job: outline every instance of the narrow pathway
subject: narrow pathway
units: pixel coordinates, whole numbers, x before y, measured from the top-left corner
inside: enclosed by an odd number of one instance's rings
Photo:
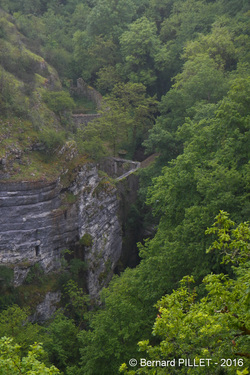
[[[138,170],[141,166],[141,163],[139,162],[134,162],[135,166],[136,167],[132,169],[120,176],[115,179],[117,181],[122,180],[122,179],[127,177],[131,174]]]
[[[144,168],[148,166],[155,161],[155,160],[159,155],[159,153],[156,153],[151,155],[143,161],[141,162],[132,162],[135,164],[135,168],[132,169],[120,176],[115,179],[117,181],[122,180],[122,179],[127,177],[131,174],[138,170],[140,168]]]

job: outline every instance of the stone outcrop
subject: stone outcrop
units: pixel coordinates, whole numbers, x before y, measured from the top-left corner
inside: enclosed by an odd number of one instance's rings
[[[65,190],[59,180],[52,182],[21,182],[17,183],[5,182],[0,182],[0,264],[14,267],[15,285],[20,285],[24,280],[31,265],[39,263],[46,272],[58,269],[60,265],[60,259],[62,250],[73,247],[86,234],[91,237],[91,247],[83,244],[85,260],[88,264],[87,285],[90,295],[96,297],[102,286],[106,284],[111,277],[122,250],[122,239],[121,228],[118,218],[119,204],[116,187],[99,176],[97,169],[94,165],[85,165],[79,172],[75,181]],[[68,203],[69,194],[71,203]]]
[[[91,240],[91,245],[85,244],[85,259],[88,268],[87,277],[87,283],[90,296],[96,296],[102,287],[107,284],[111,277],[118,261],[121,255],[122,247],[122,237],[121,226],[118,218],[119,210],[119,201],[117,195],[117,191],[116,187],[103,178],[98,177],[97,170],[94,168],[88,171],[84,170],[79,173],[76,181],[71,190],[73,194],[79,196],[78,205],[78,221],[79,235],[80,239],[84,239],[87,234]]]
[[[115,159],[109,158],[101,167],[118,180],[115,184],[102,174],[100,176],[96,165],[88,164],[82,167],[78,172],[74,181],[66,188],[61,184],[60,179],[49,182],[42,181],[32,182],[12,182],[4,180],[0,181],[0,264],[14,268],[14,281],[16,286],[22,284],[31,266],[38,262],[46,273],[61,268],[62,251],[66,249],[75,249],[77,245],[83,259],[87,262],[86,282],[88,291],[91,297],[96,298],[101,288],[107,285],[113,274],[122,253],[122,226],[130,203],[136,199],[136,192],[138,185],[138,179],[130,174],[138,168],[140,163],[132,162],[120,158]],[[118,182],[120,174],[124,178]]]
[[[5,182],[0,182],[0,209],[1,213],[0,218],[0,260],[1,264],[10,264],[14,266],[15,274],[15,283],[20,284],[27,268],[33,264],[39,262],[48,273],[60,265],[60,251],[74,241],[76,241],[78,236],[75,220],[77,215],[77,206],[71,205],[66,212],[62,207],[62,202],[60,194],[61,189],[59,181],[49,182],[39,181],[41,182],[21,182],[17,183]]]
[[[30,317],[30,321],[33,322],[43,323],[47,320],[51,318],[51,316],[55,313],[57,309],[57,305],[60,301],[61,297],[61,293],[59,291],[57,292],[49,292],[45,295],[44,299],[41,303],[37,305],[36,310],[36,312]]]

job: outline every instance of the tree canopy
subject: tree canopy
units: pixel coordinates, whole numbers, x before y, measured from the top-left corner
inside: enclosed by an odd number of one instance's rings
[[[83,160],[98,161],[106,155],[117,156],[121,150],[127,157],[144,159],[150,155],[155,162],[139,171],[140,185],[137,201],[127,224],[144,233],[144,239],[138,244],[139,264],[131,269],[119,264],[119,272],[101,292],[99,302],[95,305],[83,291],[85,262],[77,258],[66,260],[64,270],[58,275],[57,286],[62,292],[60,311],[42,326],[28,321],[29,312],[25,307],[30,295],[27,285],[19,293],[12,284],[13,271],[1,267],[0,356],[0,374],[26,374],[111,375],[121,372],[127,374],[232,374],[245,375],[250,371],[249,356],[249,290],[250,286],[249,263],[249,185],[250,181],[249,144],[250,105],[249,46],[249,3],[243,0],[24,0],[2,0],[0,12],[0,161],[0,172],[5,170],[5,158],[12,149],[24,159],[11,161],[10,177],[31,178],[44,179],[44,169],[49,169],[48,179],[55,179],[62,170],[76,170]],[[78,78],[84,79],[86,84],[97,88],[103,94],[99,117],[85,125],[73,125],[71,113],[81,100],[76,94],[75,83]],[[67,140],[74,147],[78,158],[66,162],[58,151]],[[43,286],[38,272],[33,272],[29,288]],[[128,360],[133,358],[139,363],[143,358],[147,365],[131,367]],[[194,368],[187,366],[185,360],[202,364]],[[167,358],[174,365],[163,366]],[[163,365],[155,367],[152,361],[158,361]],[[52,288],[48,277],[46,287]]]

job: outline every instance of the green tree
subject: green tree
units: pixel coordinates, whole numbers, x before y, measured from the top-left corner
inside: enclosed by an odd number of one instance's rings
[[[27,355],[28,356],[21,356],[20,353],[21,346],[13,343],[13,339],[4,336],[0,340],[0,375],[16,375],[23,374],[44,375],[52,375],[61,373],[54,366],[48,367],[39,359],[45,355],[41,345],[36,343],[32,345]]]
[[[56,131],[55,129],[51,128],[43,128],[39,134],[39,138],[40,142],[44,145],[45,149],[45,152],[50,155],[51,155],[60,147],[64,144],[65,138],[65,132],[61,131]]]
[[[97,77],[98,77],[96,82],[97,86],[97,88],[106,94],[110,93],[114,87],[117,83],[121,82],[121,77],[117,71],[116,67],[110,65],[108,66],[100,69],[97,73]]]
[[[210,118],[214,116],[216,105],[226,94],[229,89],[232,82],[239,69],[241,60],[244,55],[241,51],[242,47],[238,45],[237,39],[223,23],[218,21],[214,24],[211,32],[208,35],[200,34],[197,39],[188,42],[184,49],[182,56],[185,60],[181,72],[176,75],[172,87],[162,99],[159,108],[161,115],[158,117],[155,125],[149,133],[149,137],[144,143],[149,152],[155,150],[162,153],[161,159],[166,162],[177,156],[182,150],[180,139],[176,135],[176,131],[185,121],[186,117],[194,118],[198,116]],[[198,113],[202,110],[202,114]]]
[[[89,330],[84,330],[79,333],[81,359],[79,364],[80,368],[80,374],[90,374],[94,375],[103,374],[113,374],[117,373],[121,361],[127,360],[136,353],[136,343],[141,333],[146,334],[151,325],[152,317],[153,319],[151,304],[146,303],[143,293],[141,293],[141,280],[137,269],[127,269],[121,277],[115,277],[111,282],[108,288],[102,290],[102,300],[104,308],[92,314]]]
[[[46,91],[43,95],[43,99],[49,108],[57,114],[61,116],[65,113],[65,112],[70,111],[75,107],[75,104],[73,100],[67,92],[63,91],[54,92]]]
[[[234,224],[228,217],[228,213],[222,212],[216,217],[216,222],[212,228],[208,229],[206,233],[217,233],[219,242],[215,240],[213,247],[220,250],[225,247],[228,251],[223,260],[235,262],[235,251],[242,259],[239,267],[234,269],[235,276],[231,279],[226,274],[209,274],[203,280],[206,290],[206,296],[198,301],[196,290],[192,286],[193,278],[189,276],[184,277],[180,282],[181,286],[170,294],[164,296],[157,304],[158,312],[153,329],[153,335],[160,341],[156,344],[152,343],[156,340],[145,340],[138,343],[142,357],[148,360],[157,360],[162,361],[171,360],[173,364],[167,367],[168,374],[189,374],[193,373],[194,368],[185,366],[181,360],[190,359],[192,363],[200,364],[200,358],[210,358],[210,363],[205,370],[207,374],[235,374],[237,368],[247,374],[247,368],[250,364],[249,343],[250,328],[249,324],[250,280],[249,258],[245,258],[245,250],[238,252],[239,240],[241,249],[248,249],[249,256],[249,223],[243,223],[229,232],[229,228]],[[152,374],[156,372],[154,366],[148,366],[131,372],[125,363],[121,366],[120,371],[129,374]],[[204,361],[199,365],[194,369],[197,374],[204,374]],[[164,365],[157,368],[157,374],[167,373]]]
[[[211,228],[208,228],[205,233],[208,234],[217,234],[217,239],[207,251],[208,252],[215,250],[220,251],[223,256],[223,263],[229,263],[236,264],[245,263],[250,257],[249,247],[250,237],[250,228],[247,222],[241,223],[235,230],[235,223],[229,219],[229,213],[222,211],[220,211],[219,215],[216,216],[216,221]]]
[[[2,311],[0,315],[0,337],[5,336],[12,337],[15,343],[21,346],[21,350],[22,354],[26,354],[29,346],[34,342],[42,337],[42,332],[41,328],[37,324],[33,324],[28,320],[29,314],[28,309],[22,309],[16,305],[14,305]]]
[[[66,299],[66,303],[65,310],[66,314],[74,318],[75,323],[79,328],[84,326],[84,322],[85,324],[87,319],[86,319],[88,315],[87,311],[90,304],[90,300],[89,296],[85,293],[84,293],[83,289],[78,287],[77,283],[71,279],[67,283],[64,288],[64,298]]]
[[[214,118],[209,118],[196,121],[187,121],[183,126],[179,127],[178,136],[185,142],[183,154],[164,167],[160,176],[153,180],[153,184],[149,191],[148,201],[154,212],[160,219],[158,230],[155,237],[147,246],[145,250],[145,256],[149,258],[153,253],[156,258],[157,251],[165,255],[163,259],[170,282],[175,282],[183,276],[182,272],[193,273],[202,277],[209,272],[210,267],[219,267],[216,272],[220,269],[218,259],[214,259],[212,254],[204,259],[204,251],[208,244],[203,232],[218,210],[222,209],[232,213],[235,220],[244,220],[249,216],[248,187],[249,154],[248,143],[249,132],[247,103],[249,96],[249,84],[247,79],[236,79],[232,85],[227,97],[222,100]]]
[[[106,143],[111,153],[116,156],[120,147],[127,149],[128,153],[132,158],[137,145],[143,137],[144,138],[148,130],[153,124],[157,101],[153,98],[146,95],[146,89],[144,85],[136,83],[130,83],[125,84],[121,83],[115,85],[111,93],[103,98],[102,109],[100,112],[101,116],[96,120],[90,123],[78,132],[84,141],[83,146],[86,150],[93,147],[96,142],[96,148],[102,149],[99,146],[101,140]]]
[[[107,151],[103,141],[102,134],[102,129],[98,121],[94,121],[92,122],[86,126],[77,129],[76,140],[80,152],[85,153],[91,157],[92,159],[97,161],[101,159],[103,157],[107,155]]]
[[[74,59],[78,69],[79,73],[83,78],[85,80],[89,80],[94,78],[100,68],[115,65],[117,57],[117,47],[111,38],[106,37],[108,36],[98,35],[92,36],[88,34],[86,30],[82,31],[79,30],[75,32],[73,39],[74,49]]]
[[[66,368],[74,364],[79,360],[79,354],[78,341],[77,339],[78,329],[71,318],[70,320],[61,313],[58,313],[55,317],[53,321],[49,324],[46,330],[46,335],[44,336],[43,345],[44,350],[47,352],[50,363],[52,363],[63,372]]]
[[[117,39],[126,27],[132,20],[136,13],[136,5],[134,1],[130,0],[117,0],[119,1],[111,0],[112,1],[104,0],[98,0],[95,4],[91,11],[89,15],[88,20],[87,30],[90,35],[102,35],[111,36],[117,40]]]
[[[210,28],[216,17],[220,16],[223,12],[219,2],[210,2],[191,0],[180,0],[172,2],[167,0],[167,7],[171,6],[168,13],[161,23],[160,35],[162,40],[166,41],[168,46],[172,49],[171,53],[178,53],[181,51],[180,47],[183,47],[183,43],[196,37],[198,33],[205,33],[209,32]],[[175,43],[171,43],[174,39]]]
[[[131,82],[142,83],[146,86],[152,86],[155,82],[157,78],[157,73],[156,68],[160,69],[164,61],[164,55],[163,53],[164,47],[157,36],[157,31],[155,23],[148,20],[145,16],[133,22],[129,27],[129,30],[123,33],[120,38],[121,51],[124,62],[122,66],[124,72]]]
[[[236,61],[241,57],[237,53],[237,45],[235,45],[233,35],[230,31],[228,27],[223,25],[223,21],[218,20],[212,25],[212,29],[210,33],[206,35],[202,34],[195,40],[188,43],[184,51],[184,57],[187,58],[193,59],[199,55],[204,54],[212,58],[220,69],[228,71],[236,68]]]

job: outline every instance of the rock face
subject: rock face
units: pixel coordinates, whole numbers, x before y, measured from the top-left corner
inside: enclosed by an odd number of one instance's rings
[[[91,244],[85,244],[85,259],[88,268],[87,277],[87,283],[90,296],[97,296],[101,288],[108,283],[113,274],[113,272],[121,255],[122,247],[122,233],[120,223],[118,219],[119,209],[119,200],[117,196],[117,189],[112,184],[108,183],[105,179],[98,177],[97,170],[95,167],[89,170],[83,169],[78,175],[77,179],[71,189],[74,195],[79,195],[78,206],[78,223],[79,237],[83,239],[87,236],[90,240]]]
[[[91,296],[96,297],[102,286],[108,282],[112,275],[122,250],[122,239],[121,226],[118,219],[119,203],[116,188],[98,175],[97,167],[91,165],[85,165],[79,172],[75,181],[66,189],[60,184],[60,180],[52,182],[26,182],[14,183],[0,181],[0,264],[14,267],[15,284],[20,285],[26,277],[29,267],[35,263],[39,263],[46,272],[58,269],[60,262],[61,251],[72,246],[86,235],[91,239],[91,244],[84,244],[85,259],[88,265],[87,280],[87,286]]]
[[[20,278],[15,280],[17,285],[22,282],[22,270],[35,263],[39,262],[46,271],[50,271],[59,266],[60,252],[61,249],[67,247],[68,244],[77,239],[77,228],[75,225],[75,219],[77,215],[77,207],[71,206],[66,214],[62,207],[62,202],[60,194],[61,189],[58,181],[49,183],[41,182],[23,182],[19,183],[1,182],[0,187],[0,206],[1,210],[0,225],[0,262],[3,264],[10,264],[17,266],[15,272]]]
[[[60,302],[61,294],[60,292],[48,292],[45,296],[44,300],[41,303],[37,305],[35,314],[30,317],[30,321],[33,322],[43,323],[47,320],[51,318],[51,316],[55,313],[57,308],[57,304]]]

